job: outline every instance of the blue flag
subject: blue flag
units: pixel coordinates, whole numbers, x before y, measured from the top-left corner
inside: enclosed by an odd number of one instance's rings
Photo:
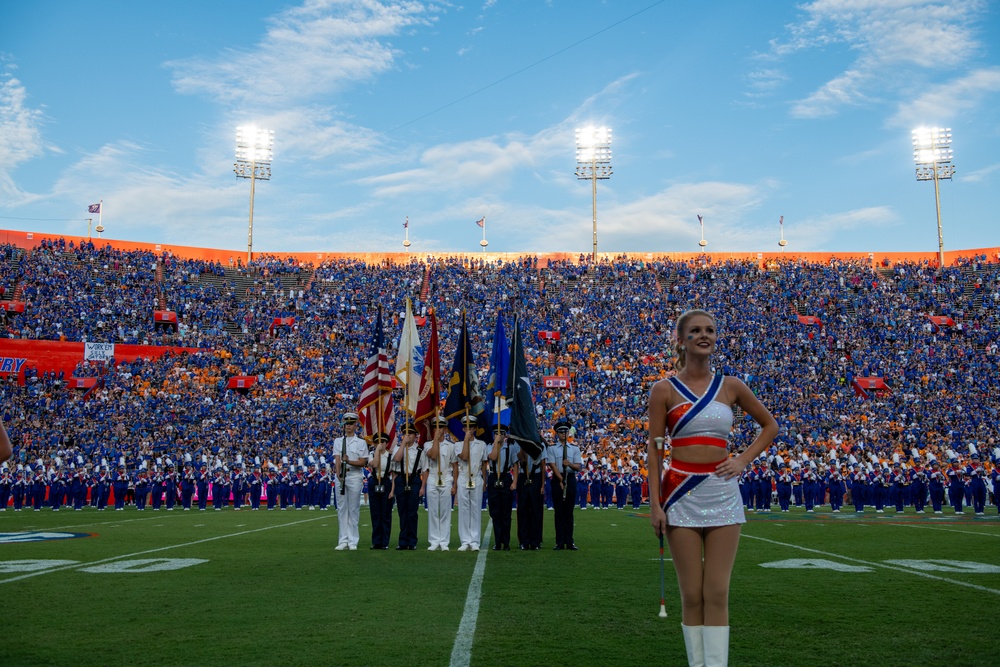
[[[492,442],[499,418],[499,424],[509,428],[510,420],[510,410],[507,405],[506,398],[507,375],[509,371],[509,349],[502,314],[498,313],[490,360],[490,367],[484,393],[484,409],[480,424],[485,430],[487,442]]]
[[[525,452],[534,457],[540,456],[544,448],[538,428],[531,383],[527,368],[518,318],[515,316],[506,392],[506,399],[511,411],[509,437],[518,443]]]
[[[462,326],[453,364],[447,383],[447,394],[443,414],[448,420],[450,433],[460,441],[464,438],[464,427],[461,421],[466,414],[478,417],[484,410],[483,398],[479,386],[478,373],[468,334],[465,315],[463,310]],[[477,431],[477,435],[483,435],[481,426]]]

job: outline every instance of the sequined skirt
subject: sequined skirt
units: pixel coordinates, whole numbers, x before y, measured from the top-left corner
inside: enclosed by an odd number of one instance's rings
[[[746,523],[737,478],[726,480],[712,472],[717,464],[706,466],[675,461],[668,461],[661,485],[661,496],[668,525],[686,527],[711,527]]]

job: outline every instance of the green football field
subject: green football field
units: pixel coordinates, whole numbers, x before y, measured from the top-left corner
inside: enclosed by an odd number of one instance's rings
[[[667,619],[658,618],[660,590],[658,546],[643,511],[590,509],[576,514],[577,552],[457,552],[454,538],[451,552],[426,552],[368,551],[368,508],[362,508],[361,550],[336,552],[337,520],[335,511],[125,511],[0,513],[0,592],[5,605],[0,665],[541,665],[684,665],[677,586],[668,560],[666,571]],[[990,516],[863,514],[750,514],[744,529],[731,590],[731,665],[996,665],[995,612],[1000,601],[1000,520],[992,507]],[[552,545],[552,512],[546,513],[545,538]]]

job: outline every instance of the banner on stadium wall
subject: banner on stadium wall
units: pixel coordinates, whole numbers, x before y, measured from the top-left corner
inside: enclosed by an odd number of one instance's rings
[[[543,376],[543,386],[546,388],[570,388],[570,378],[567,376],[562,376],[556,375],[554,376]]]
[[[257,383],[258,377],[256,376],[232,376],[227,382],[227,389],[248,390]]]
[[[935,331],[943,327],[952,327],[956,325],[954,321],[951,317],[945,316],[928,316],[929,321],[932,323]]]
[[[852,385],[856,395],[866,399],[870,398],[871,392],[887,392],[891,393],[891,388],[885,381],[883,377],[854,377]]]
[[[114,361],[115,344],[111,343],[95,343],[85,342],[84,357],[85,361],[105,361],[107,362]]]
[[[7,312],[25,313],[25,303],[17,301],[0,301],[0,310]]]
[[[561,333],[557,331],[553,331],[539,330],[537,335],[540,340],[552,340],[557,341],[561,339]]]
[[[797,320],[801,323],[805,325],[811,325],[822,326],[822,322],[819,317],[813,316],[809,316],[799,315]]]
[[[161,324],[172,324],[176,326],[178,322],[178,320],[176,312],[167,310],[154,310],[154,323]]]
[[[0,357],[0,374],[15,373],[19,373],[22,367],[27,360],[26,358]]]
[[[81,378],[75,377],[70,377],[67,383],[68,389],[76,389],[87,390],[97,386],[99,382],[99,378],[93,377],[85,377]]]

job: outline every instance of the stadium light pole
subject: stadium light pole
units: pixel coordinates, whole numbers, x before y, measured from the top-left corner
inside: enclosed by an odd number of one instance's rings
[[[939,183],[941,179],[952,179],[955,169],[952,163],[951,128],[932,128],[922,127],[912,130],[914,158],[916,166],[916,180],[921,181],[933,180],[934,184],[938,237],[939,272],[944,269],[944,252]]]
[[[271,174],[271,163],[273,155],[273,131],[249,126],[239,126],[237,130],[236,163],[234,165],[234,171],[238,178],[245,178],[250,180],[250,198],[247,261],[248,265],[252,260],[252,244],[255,180],[270,180]]]
[[[584,128],[579,128],[575,130],[577,168],[575,173],[579,180],[592,180],[593,245],[592,260],[596,266],[597,260],[597,180],[608,180],[612,174],[611,157],[611,148],[612,132],[610,128],[589,126]]]

